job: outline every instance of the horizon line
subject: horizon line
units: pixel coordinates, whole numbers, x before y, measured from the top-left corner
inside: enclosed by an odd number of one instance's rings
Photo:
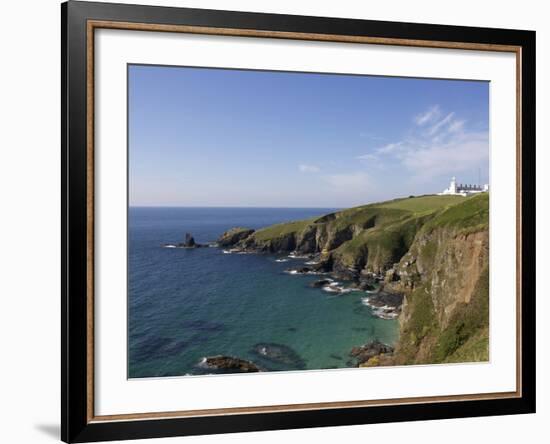
[[[212,205],[201,205],[203,206],[195,205],[130,205],[129,203],[128,208],[219,208],[240,208],[238,209],[247,208],[276,209],[339,209],[345,207],[337,206],[234,206]]]

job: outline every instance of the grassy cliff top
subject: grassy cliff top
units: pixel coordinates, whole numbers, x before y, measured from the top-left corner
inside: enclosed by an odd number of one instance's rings
[[[464,199],[459,203],[455,205],[451,205],[447,207],[427,223],[425,229],[429,230],[442,227],[450,227],[465,230],[470,230],[479,231],[488,227],[489,219],[489,193],[481,193]]]
[[[306,228],[310,224],[315,222],[315,218],[310,219],[281,223],[257,230],[254,234],[255,239],[260,241],[279,237],[284,236],[288,234],[300,232]]]
[[[370,204],[338,211],[319,217],[278,224],[257,230],[248,240],[257,246],[267,246],[274,251],[295,247],[310,250],[314,244],[317,251],[333,251],[341,264],[355,268],[364,266],[364,259],[368,257],[369,264],[375,271],[382,269],[395,262],[408,250],[419,232],[428,233],[437,228],[443,227],[464,232],[473,232],[488,228],[489,197],[486,192],[469,197],[429,195],[405,198]],[[306,246],[302,243],[306,239]]]
[[[448,206],[457,204],[465,201],[467,198],[460,196],[454,196],[424,195],[426,196],[413,197],[401,199],[397,199],[378,204],[372,204],[380,208],[389,208],[408,211],[416,213],[422,213],[428,211],[433,211]]]

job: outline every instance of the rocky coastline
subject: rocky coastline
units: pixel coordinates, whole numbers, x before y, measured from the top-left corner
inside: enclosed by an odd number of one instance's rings
[[[303,221],[288,222],[256,230],[237,226],[222,234],[216,243],[225,253],[246,254],[266,254],[277,257],[276,262],[301,261],[286,269],[286,273],[299,276],[318,276],[318,280],[308,283],[309,287],[340,296],[354,292],[362,292],[361,303],[370,308],[373,316],[383,319],[399,321],[399,339],[395,345],[384,344],[376,339],[349,350],[349,366],[368,367],[383,365],[482,361],[488,358],[488,195],[451,200],[438,196],[423,196],[354,208]],[[262,362],[299,369],[305,367],[299,356],[282,344],[257,344],[251,352]],[[255,368],[255,364],[236,358],[218,358],[214,364],[239,370]],[[180,248],[199,248],[188,236]]]

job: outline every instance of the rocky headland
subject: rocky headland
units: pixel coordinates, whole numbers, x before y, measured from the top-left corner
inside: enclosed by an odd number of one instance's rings
[[[400,326],[400,337],[394,348],[376,343],[365,344],[362,351],[355,350],[355,365],[380,365],[483,361],[488,359],[488,342],[489,197],[486,192],[471,197],[451,196],[424,196],[401,199],[353,208],[310,219],[279,224],[257,230],[239,227],[229,230],[218,239],[218,244],[232,252],[281,254],[308,259],[307,264],[287,271],[292,274],[315,274],[328,275],[310,285],[330,291],[335,278],[352,282],[347,289],[366,292],[362,302],[371,307],[374,314],[387,319],[398,318]]]

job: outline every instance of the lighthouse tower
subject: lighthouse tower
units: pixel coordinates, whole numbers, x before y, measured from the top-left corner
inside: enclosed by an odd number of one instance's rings
[[[450,185],[448,191],[449,191],[448,194],[453,194],[451,195],[457,194],[456,177],[453,176],[451,180]]]

